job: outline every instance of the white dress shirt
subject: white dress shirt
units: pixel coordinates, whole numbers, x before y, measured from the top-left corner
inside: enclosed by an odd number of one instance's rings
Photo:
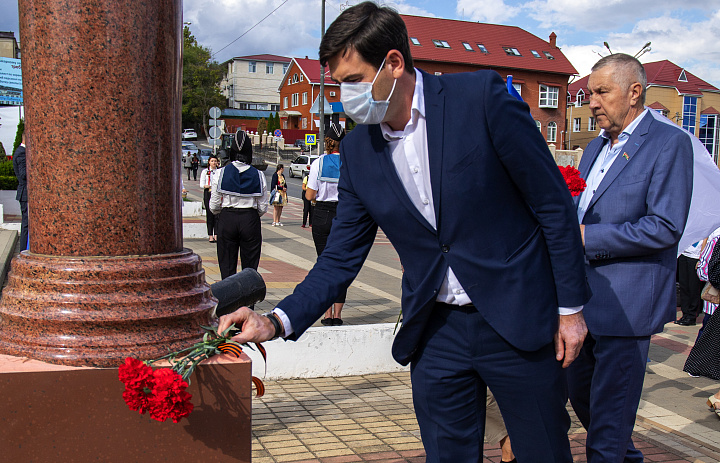
[[[211,187],[212,182],[212,178],[216,176],[219,170],[215,169],[206,168],[201,172],[199,183],[201,188],[205,189]]]
[[[307,187],[317,192],[316,201],[338,202],[338,182],[333,182],[321,181],[318,179],[320,172],[320,160],[327,155],[323,154],[312,162],[309,173],[307,177]]]

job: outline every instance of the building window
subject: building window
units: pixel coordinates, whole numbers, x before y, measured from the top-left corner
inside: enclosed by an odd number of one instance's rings
[[[486,47],[482,44],[477,44],[478,49],[483,53],[488,54],[489,54],[489,52]]]
[[[540,95],[539,108],[557,108],[558,106],[559,87],[554,87],[541,84],[540,87]]]
[[[678,76],[678,81],[683,82],[687,82],[687,78],[686,74],[684,70],[682,70],[679,77]]]
[[[283,66],[283,76],[286,73],[289,66],[289,63],[284,63]]]
[[[280,105],[278,104],[271,104],[270,107],[270,111],[276,112],[279,111],[280,107]]]
[[[410,37],[410,39],[413,45],[419,46],[421,45],[419,40],[418,39],[414,37]]]
[[[556,142],[557,130],[557,124],[554,122],[549,122],[547,128],[547,141],[550,142]]]
[[[288,78],[288,85],[292,84],[292,78]]]
[[[283,109],[287,109],[288,107],[288,98],[286,95],[283,99]]]
[[[299,97],[299,93],[296,93],[292,94],[292,101],[291,106],[294,107],[298,106]]]
[[[307,92],[303,92],[302,97],[302,103],[303,105],[307,105],[307,98],[308,94]]]
[[[434,73],[435,76],[439,76],[442,75],[442,72],[436,71]]]
[[[521,88],[522,88],[521,84],[517,83],[512,83],[512,85],[519,95],[521,95]]]
[[[573,132],[580,132],[581,130],[581,118],[574,118],[573,123]]]
[[[540,121],[539,120],[535,120],[536,125],[539,131],[542,132],[542,125]]]
[[[273,74],[274,72],[274,63],[266,63],[266,74]]]
[[[697,108],[697,97],[685,96],[684,99],[683,110],[682,123],[682,127],[689,132],[694,135],[695,133],[695,128]]]
[[[464,47],[467,51],[473,51],[474,53],[474,50],[470,44],[466,42],[462,42],[462,43]]]
[[[716,165],[718,163],[720,138],[720,129],[718,126],[718,115],[714,114],[710,115],[700,115],[700,124],[698,137],[708,151],[712,156]]]
[[[540,54],[535,50],[530,50],[532,55],[536,58],[540,58],[540,59],[542,58]]]
[[[553,60],[555,59],[551,53],[546,51],[543,51],[543,52],[547,59]]]
[[[297,83],[298,81],[298,75],[299,74],[295,73],[292,78],[292,83]]]
[[[307,129],[307,118],[303,117],[302,118],[301,123],[302,129]]]
[[[299,79],[300,82],[303,82],[304,78],[304,75],[302,74],[300,74]]]
[[[256,71],[256,67],[257,63],[254,61],[250,61],[248,64],[248,72],[251,73],[255,73]]]
[[[596,130],[596,119],[593,117],[589,117],[588,120],[588,131],[590,131],[592,132]]]
[[[436,40],[434,39],[432,40],[434,45],[439,48],[446,48],[450,49],[451,48],[448,42],[443,40]]]
[[[582,105],[583,100],[585,99],[585,95],[583,90],[581,88],[576,95],[576,99],[575,106],[577,107],[581,107]]]
[[[507,55],[514,56],[522,56],[518,49],[513,47],[503,47],[503,49],[506,53]]]
[[[330,97],[334,97],[336,96],[336,92],[334,91],[330,91],[329,94]]]

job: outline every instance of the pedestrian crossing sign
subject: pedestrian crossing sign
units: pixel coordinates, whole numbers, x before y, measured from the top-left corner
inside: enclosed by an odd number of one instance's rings
[[[305,144],[308,145],[316,145],[316,135],[314,134],[306,134],[305,137]]]

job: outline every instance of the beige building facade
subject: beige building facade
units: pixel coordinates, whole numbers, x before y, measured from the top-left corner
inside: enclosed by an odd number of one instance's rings
[[[292,59],[281,56],[264,54],[266,55],[253,55],[233,58],[223,63],[226,67],[226,73],[221,83],[221,92],[228,100],[227,104],[228,108],[243,110],[255,110],[276,112],[280,110],[280,97],[278,89]]]
[[[13,32],[0,31],[0,57],[9,58],[19,58],[20,51],[18,43]]]

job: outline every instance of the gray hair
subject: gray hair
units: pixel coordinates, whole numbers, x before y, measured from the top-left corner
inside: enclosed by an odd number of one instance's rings
[[[645,104],[647,84],[647,78],[645,70],[642,64],[635,57],[621,53],[615,53],[601,58],[591,69],[593,72],[605,67],[610,66],[614,69],[613,76],[614,81],[624,89],[628,89],[635,83],[639,83],[642,87],[640,102],[643,106]]]

